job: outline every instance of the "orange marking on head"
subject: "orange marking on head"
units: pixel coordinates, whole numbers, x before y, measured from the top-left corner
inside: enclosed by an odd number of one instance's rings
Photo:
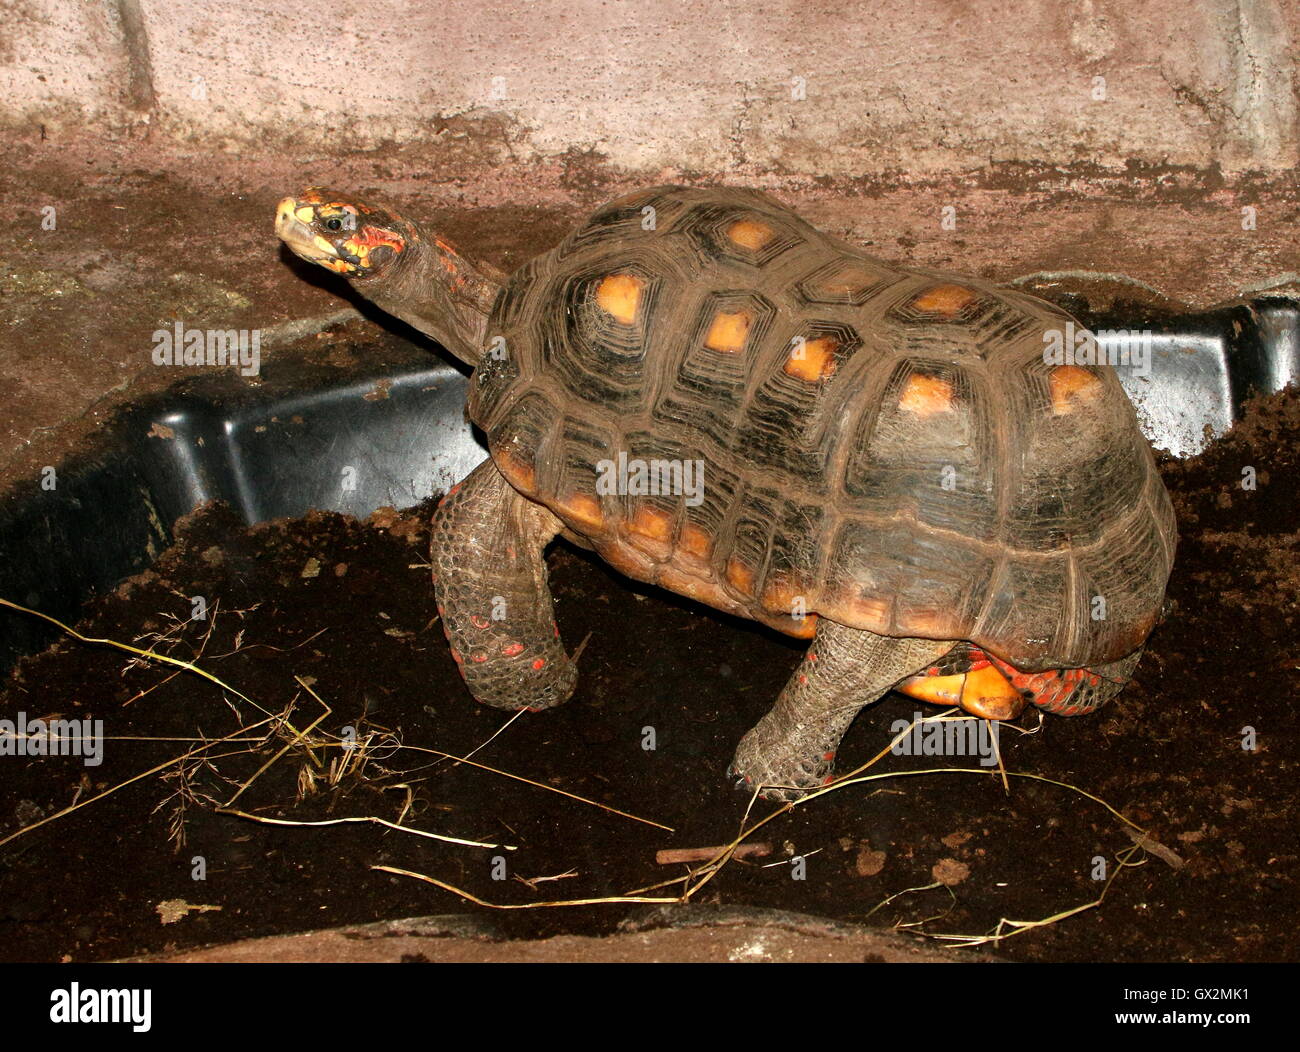
[[[595,530],[602,529],[606,522],[599,500],[589,494],[575,491],[559,504],[559,509],[564,516],[574,520],[583,527]]]
[[[760,221],[753,219],[741,219],[731,224],[727,229],[727,237],[735,244],[743,248],[753,251],[761,250],[774,237],[775,233],[773,229]]]
[[[934,313],[947,317],[955,316],[962,309],[977,299],[976,293],[963,286],[952,284],[945,284],[932,287],[922,292],[913,299],[911,304],[915,309],[929,313]]]
[[[838,341],[832,337],[818,337],[795,343],[783,367],[783,371],[789,375],[808,382],[815,382],[829,378],[835,372],[837,365],[835,353],[839,345]]]
[[[634,323],[645,282],[636,276],[628,274],[613,274],[602,279],[596,290],[596,301],[598,306],[621,324],[630,325]]]
[[[1100,393],[1102,382],[1096,374],[1083,367],[1066,365],[1054,368],[1049,376],[1049,383],[1054,415],[1061,415],[1073,412],[1078,402],[1090,402]]]
[[[899,398],[899,408],[904,411],[914,413],[922,417],[927,417],[943,412],[951,411],[953,407],[953,386],[943,379],[922,374],[913,374],[908,380]]]
[[[632,518],[626,525],[627,532],[662,542],[670,541],[673,530],[673,515],[655,506],[643,504],[637,508]]]
[[[728,581],[734,588],[746,595],[752,595],[754,590],[755,576],[753,568],[746,564],[738,558],[732,557],[728,562],[725,573]]]
[[[392,231],[368,225],[362,227],[350,242],[369,251],[380,246],[389,246],[396,254],[405,250],[406,242],[404,238]]]
[[[752,313],[745,310],[733,312],[719,312],[713,319],[705,339],[705,346],[713,350],[728,353],[737,353],[743,350],[753,321]]]

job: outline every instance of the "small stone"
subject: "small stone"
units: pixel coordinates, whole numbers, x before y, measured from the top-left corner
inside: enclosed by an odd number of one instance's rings
[[[945,858],[936,863],[932,868],[931,873],[936,881],[950,887],[958,885],[967,879],[970,874],[970,867],[964,863],[952,858]]]
[[[887,859],[887,854],[882,851],[872,850],[868,841],[861,841],[855,861],[855,871],[859,877],[869,877],[877,875],[883,870]]]

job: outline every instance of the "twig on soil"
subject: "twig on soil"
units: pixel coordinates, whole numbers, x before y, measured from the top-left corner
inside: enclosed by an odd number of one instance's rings
[[[611,813],[670,832],[676,831],[670,826],[620,810],[582,796],[496,768],[470,760],[466,757],[460,756],[430,747],[412,746],[407,745],[402,747],[408,751],[423,752],[453,760],[485,771],[567,797],[578,802],[590,805]]]
[[[271,713],[217,677],[192,663],[106,638],[88,637],[53,617],[1,598],[0,605],[37,617],[54,625],[81,642],[107,646],[195,673],[251,705],[266,716],[256,723],[243,725],[228,735],[210,740],[84,800],[78,798],[70,805],[0,839],[0,847],[40,827],[105,798],[123,788],[175,766],[182,772],[182,786],[177,791],[184,800],[187,789],[184,772],[186,763],[218,745],[236,741],[265,741],[267,736],[250,739],[240,737],[262,726],[277,723],[292,733],[291,739],[239,787],[226,803],[215,808],[218,813],[226,813],[266,824],[316,826],[352,823],[372,823],[420,836],[468,846],[515,850],[513,846],[478,842],[445,836],[390,822],[376,816],[360,816],[312,822],[269,818],[230,807],[261,775],[299,743],[318,769],[322,765],[306,739],[332,711],[304,679],[296,675],[295,680],[322,706],[323,713],[300,732],[287,719],[293,705],[278,713]],[[344,747],[349,743],[330,741],[329,746]]]
[[[876,905],[864,915],[864,920],[902,896],[913,893],[926,891],[947,886],[938,881],[927,885],[903,889],[890,895]],[[950,895],[952,888],[948,888]]]
[[[1096,899],[1038,920],[1022,921],[1005,918],[999,920],[992,933],[980,936],[918,932],[928,938],[955,943],[962,946],[971,947],[1003,941],[1016,935],[1054,924],[1101,905],[1114,881],[1122,870],[1144,863],[1128,861],[1142,849],[1135,845],[1116,854],[1118,864],[1109,876]]]
[[[223,810],[229,809],[234,802],[265,772],[321,723],[328,716],[332,714],[332,710],[311,688],[300,676],[295,676],[295,680],[316,700],[320,703],[324,711],[309,725],[302,732],[294,731],[294,736],[278,751],[270,758],[248,779],[244,782],[224,806]],[[309,745],[304,745],[304,749],[314,766],[321,768],[322,764]],[[286,719],[280,718],[283,724],[293,730],[292,726]]]
[[[623,896],[551,901],[534,903],[512,904],[498,904],[485,901],[468,892],[430,876],[416,872],[384,865],[374,865],[370,869],[408,877],[435,885],[478,905],[490,908],[504,910],[526,909],[620,903],[650,903],[669,904],[681,901],[676,897]]]
[[[693,848],[665,849],[656,852],[655,862],[660,865],[708,861],[716,857],[727,848],[721,846]],[[771,854],[772,848],[770,842],[760,842],[752,844],[739,844],[732,850],[731,857],[739,858],[754,857],[766,857]]]
[[[887,772],[869,775],[862,773],[891,753],[894,747],[908,736],[917,724],[946,719],[957,710],[949,710],[935,716],[913,721],[874,756],[856,769],[797,800],[785,803],[751,825],[747,825],[749,814],[763,786],[756,786],[738,835],[730,844],[720,847],[708,861],[684,875],[658,882],[618,896],[518,904],[503,904],[487,902],[463,890],[427,875],[385,866],[375,866],[371,868],[418,879],[444,889],[484,907],[507,910],[640,902],[686,903],[713,879],[749,837],[776,818],[823,795],[851,785],[893,778],[935,774],[976,774],[987,777],[991,772],[985,768],[944,768]],[[1143,833],[1142,829],[1105,801],[1073,785],[1026,772],[1009,772],[1002,769],[1003,778],[1025,778],[1066,788],[1098,803],[1128,826]],[[934,938],[992,940],[1071,916],[1101,902],[1096,902],[1041,921],[1028,922],[1002,921],[999,925],[1019,925],[1016,931],[994,936],[927,936]],[[670,897],[655,897],[647,893],[683,884],[681,894]],[[1128,856],[1123,856],[1121,868],[1126,865]]]
[[[346,824],[372,823],[400,832],[465,846],[513,851],[517,850],[517,846],[497,843],[480,842],[447,836],[402,825],[374,816],[354,816],[314,821],[284,819],[261,816],[230,807],[219,807],[217,812],[233,815],[264,824],[282,826],[319,827]]]
[[[565,879],[570,879],[579,876],[578,870],[570,870],[563,873],[552,875],[544,875],[531,878],[526,878],[517,874],[513,876],[515,880],[527,886],[532,890],[537,891],[537,884]]]
[[[277,717],[269,716],[259,722],[241,727],[231,734],[214,740],[202,746],[189,750],[150,769],[133,776],[87,799],[79,801],[31,824],[19,829],[0,840],[0,847],[42,826],[98,801],[132,784],[165,770],[173,765],[182,763],[198,755],[214,745],[221,744],[258,727],[272,722]]]
[[[86,636],[55,618],[0,597],[0,605],[38,618],[52,624],[79,641],[90,644],[107,646],[189,671],[211,682],[223,690],[233,694],[269,716],[268,712],[241,692],[205,670],[189,662],[150,650],[138,648],[112,639]]]
[[[1149,852],[1159,858],[1175,870],[1179,870],[1186,865],[1185,860],[1171,849],[1152,838],[1149,833],[1140,833],[1133,830],[1124,830],[1136,846]]]

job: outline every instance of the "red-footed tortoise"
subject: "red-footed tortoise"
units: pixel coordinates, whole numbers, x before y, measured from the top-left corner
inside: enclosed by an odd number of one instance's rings
[[[345,276],[359,293],[428,335],[473,367],[469,414],[488,436],[491,457],[448,493],[434,519],[433,565],[441,618],[468,688],[480,702],[507,709],[545,709],[569,698],[577,677],[554,622],[543,551],[559,533],[593,549],[622,573],[813,642],[773,708],[741,741],[731,769],[772,797],[788,799],[827,781],[841,736],[858,711],[892,689],[997,720],[1017,716],[1027,701],[1065,716],[1092,711],[1125,686],[1160,610],[1177,538],[1171,505],[1133,411],[1111,367],[1049,364],[1044,347],[1073,320],[1046,301],[973,279],[890,265],[823,234],[764,193],[740,189],[660,187],[606,205],[555,248],[505,278],[392,212],[331,191],[311,189],[278,205],[277,233],[296,254]]]

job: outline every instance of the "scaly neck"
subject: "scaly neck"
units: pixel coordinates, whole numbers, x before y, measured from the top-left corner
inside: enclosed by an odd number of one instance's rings
[[[372,279],[362,277],[353,282],[355,288],[374,303],[436,341],[469,366],[476,367],[482,355],[487,323],[505,276],[489,264],[473,264],[445,239],[421,233],[412,223],[405,251],[384,273]]]

